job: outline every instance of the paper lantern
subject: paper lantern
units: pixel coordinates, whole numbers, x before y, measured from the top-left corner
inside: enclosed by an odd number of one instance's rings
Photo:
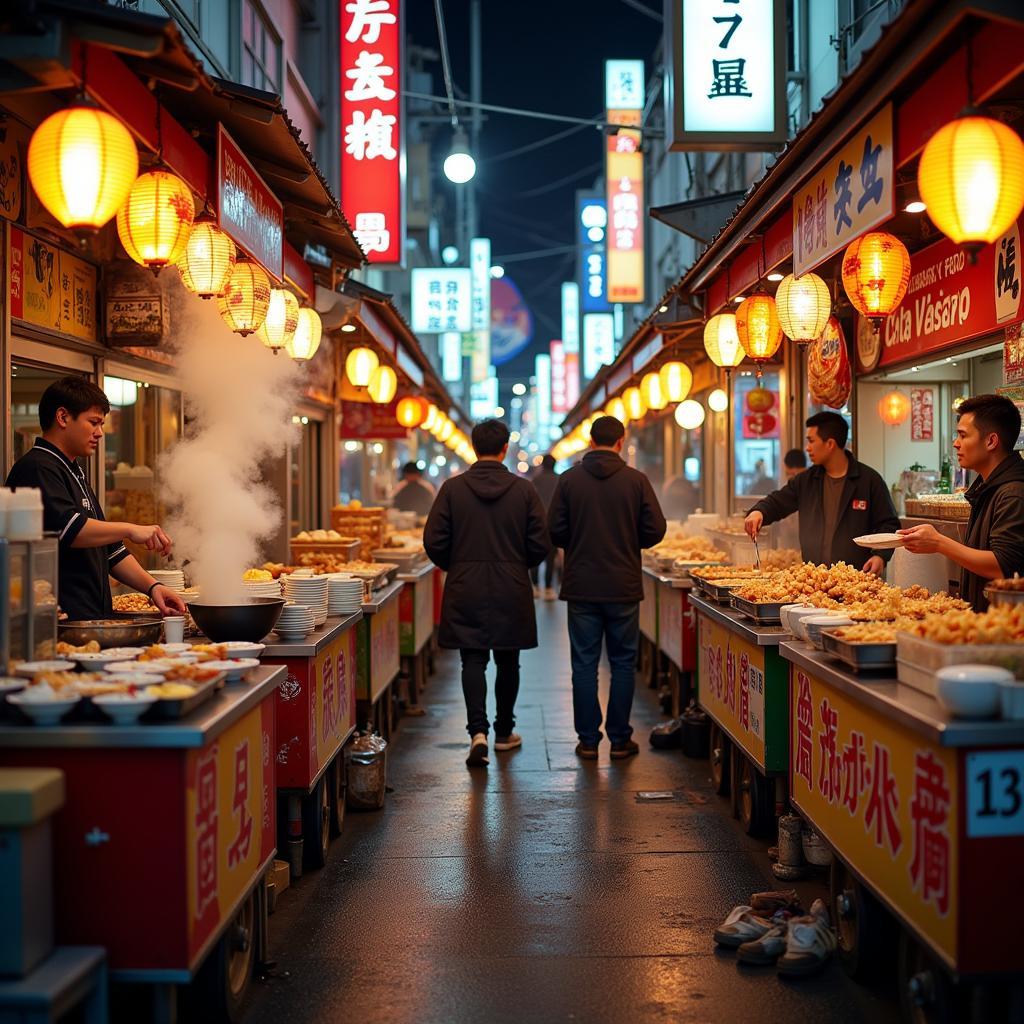
[[[429,405],[424,398],[411,396],[401,399],[398,403],[396,409],[396,419],[399,424],[408,429],[414,429],[420,426],[426,418]]]
[[[898,307],[906,292],[910,273],[910,256],[905,246],[894,236],[885,232],[870,232],[853,241],[845,251],[842,262],[842,277],[844,289],[855,308],[870,321],[877,331],[881,323]]]
[[[713,411],[719,413],[723,412],[728,408],[729,400],[726,393],[723,389],[717,388],[709,393],[707,400],[708,407]]]
[[[878,404],[878,412],[883,422],[890,426],[895,427],[901,425],[909,417],[911,406],[910,399],[902,392],[895,390],[884,395]]]
[[[628,424],[629,420],[628,414],[623,401],[621,398],[616,397],[609,401],[604,410],[604,414],[616,418],[624,425]]]
[[[349,351],[345,364],[346,374],[351,384],[356,387],[367,387],[379,365],[379,359],[375,351],[366,347],[356,347]]]
[[[234,332],[244,336],[250,334],[259,329],[266,317],[270,301],[271,286],[268,276],[259,265],[247,259],[237,261],[224,294],[217,299],[220,316]]]
[[[236,262],[236,247],[234,241],[213,222],[212,218],[203,216],[195,222],[184,249],[176,264],[182,281],[187,289],[205,299],[222,295],[227,286]]]
[[[299,306],[297,298],[289,290],[272,288],[266,318],[256,332],[257,336],[265,346],[275,351],[285,347],[294,335],[299,320]]]
[[[669,401],[662,386],[660,375],[656,372],[650,372],[643,377],[640,386],[640,391],[646,405],[649,409],[657,411],[665,408]]]
[[[441,415],[440,411],[433,403],[428,404],[426,415],[422,423],[423,430],[432,431],[434,426]]]
[[[138,153],[131,135],[119,119],[101,110],[87,106],[76,106],[56,112],[41,123],[30,140],[27,159],[29,179],[42,205],[62,226],[75,230],[97,230],[112,218],[125,201],[138,174]]]
[[[686,364],[676,361],[671,361],[663,365],[659,371],[659,377],[663,393],[666,398],[666,404],[670,402],[675,403],[683,401],[687,398],[692,387],[692,372]]]
[[[736,332],[743,351],[756,365],[758,377],[760,377],[763,365],[774,356],[781,344],[783,337],[774,299],[769,295],[762,293],[755,293],[741,303],[736,312]]]
[[[814,341],[824,329],[831,314],[831,299],[828,287],[820,277],[812,272],[799,277],[789,274],[779,283],[775,298],[777,314],[783,333],[797,344],[808,344]]]
[[[712,317],[705,326],[703,336],[705,351],[713,364],[728,371],[740,364],[745,354],[740,344],[736,327],[736,315],[731,313],[723,313]]]
[[[758,387],[750,390],[746,396],[746,403],[748,408],[753,412],[766,412],[774,406],[775,402],[775,397],[773,393],[765,388]]]
[[[456,429],[455,423],[450,419],[446,418],[446,419],[438,433],[437,438],[441,443],[446,443],[452,436]]]
[[[297,324],[294,332],[290,338],[286,340],[285,347],[289,356],[298,361],[307,361],[313,358],[320,346],[322,335],[322,322],[319,314],[313,309],[309,307],[303,307],[298,310]]]
[[[634,386],[626,389],[622,397],[623,402],[630,420],[634,421],[642,419],[647,410],[641,393],[639,388]]]
[[[687,430],[694,430],[703,424],[705,417],[704,407],[697,401],[689,399],[679,404],[675,410],[674,415],[675,420],[680,427]]]
[[[140,175],[134,182],[127,198],[117,213],[117,231],[125,251],[132,260],[157,272],[169,263],[176,262],[185,250],[195,220],[195,209],[191,189],[181,178],[165,170],[153,170]]]
[[[372,401],[377,404],[387,404],[393,399],[397,389],[397,375],[391,367],[381,364],[374,373],[368,385],[368,393]]]
[[[998,239],[1017,219],[1024,205],[1024,144],[1014,130],[998,121],[970,111],[940,129],[927,143],[920,159],[918,171],[919,192],[933,223],[948,237],[974,255],[982,246]]]

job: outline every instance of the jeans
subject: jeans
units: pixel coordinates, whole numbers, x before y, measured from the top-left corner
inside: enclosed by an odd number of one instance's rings
[[[545,584],[545,588],[553,588],[554,584],[555,569],[557,554],[557,549],[553,549],[543,563]],[[532,582],[534,586],[540,586],[541,570],[541,566],[536,566],[530,570]]]
[[[568,628],[570,641],[575,729],[584,746],[596,746],[601,738],[602,715],[598,695],[598,671],[603,639],[606,645],[611,672],[611,682],[605,724],[609,740],[616,745],[630,740],[633,731],[629,723],[635,685],[635,670],[639,636],[639,604],[632,603],[568,602]]]
[[[487,649],[461,649],[462,671],[462,685],[467,711],[467,730],[471,737],[479,733],[487,734],[489,730],[486,705],[487,686],[485,673],[490,653]],[[520,684],[519,650],[494,650],[494,659],[497,666],[495,688],[497,711],[494,724],[496,736],[503,737],[512,734],[515,725],[514,708]]]

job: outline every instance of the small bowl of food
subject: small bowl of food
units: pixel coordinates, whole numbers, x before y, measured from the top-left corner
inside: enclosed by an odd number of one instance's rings
[[[55,659],[56,660],[47,660],[24,662],[14,665],[13,670],[16,676],[31,679],[40,674],[51,672],[67,672],[75,670],[75,663],[71,661]]]
[[[49,727],[57,725],[63,717],[78,704],[80,697],[78,693],[70,693],[65,689],[58,691],[44,683],[29,686],[19,692],[7,694],[7,702],[16,707],[38,726]]]
[[[991,580],[984,590],[984,595],[992,606],[1003,606],[1024,604],[1024,578],[1017,576],[1010,578]]]
[[[135,724],[143,713],[153,706],[156,701],[156,697],[150,696],[144,692],[124,692],[107,694],[93,698],[93,704],[98,707],[118,725],[128,725]]]
[[[228,682],[235,682],[241,680],[245,674],[255,668],[259,667],[260,663],[258,659],[247,658],[245,659],[231,659],[206,662],[202,664],[202,668],[218,672],[224,672]]]
[[[943,667],[936,671],[936,697],[941,706],[952,716],[958,718],[982,719],[992,717],[999,711],[1002,700],[1002,687],[1015,682],[1013,672],[998,666],[983,664],[962,664]]]

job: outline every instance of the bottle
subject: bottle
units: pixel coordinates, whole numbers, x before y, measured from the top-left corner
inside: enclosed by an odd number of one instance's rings
[[[952,494],[952,476],[951,461],[948,454],[943,456],[939,483],[938,488],[938,492],[944,494]]]
[[[7,515],[7,536],[9,540],[29,541],[43,539],[43,508],[41,492],[38,488],[16,488],[8,500]]]

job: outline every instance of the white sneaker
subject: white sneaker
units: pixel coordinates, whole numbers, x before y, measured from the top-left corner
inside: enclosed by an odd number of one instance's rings
[[[487,766],[489,763],[488,752],[488,739],[486,734],[482,733],[477,733],[472,738],[470,749],[466,762],[470,766]]]
[[[545,601],[552,601],[557,600],[557,591],[553,588],[549,587],[544,590],[543,596]]]

